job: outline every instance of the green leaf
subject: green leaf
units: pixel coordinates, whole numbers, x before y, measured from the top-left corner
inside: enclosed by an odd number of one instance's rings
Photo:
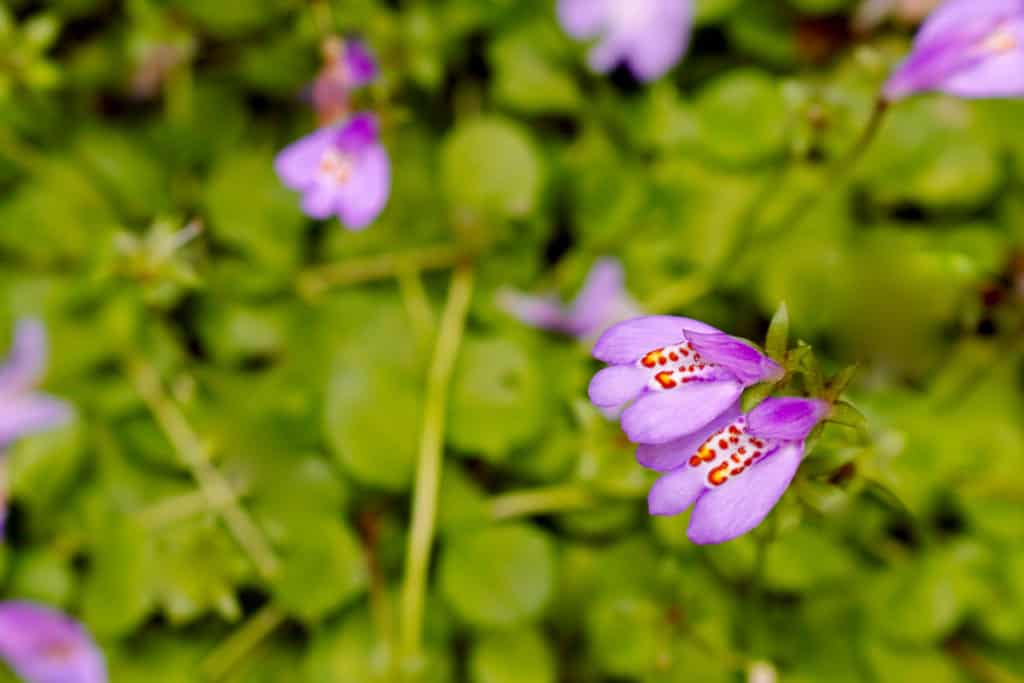
[[[251,576],[253,570],[237,544],[215,517],[205,516],[161,530],[153,539],[157,564],[155,586],[156,598],[168,620],[173,624],[191,623],[212,612],[229,621],[237,621],[241,616],[241,608],[236,594],[237,586]]]
[[[287,273],[298,261],[300,244],[297,238],[306,221],[299,210],[299,198],[282,185],[273,170],[273,161],[271,155],[262,151],[250,149],[225,156],[212,171],[206,184],[205,202],[210,218],[210,230],[214,238],[241,249],[263,267],[271,269],[272,274]]]
[[[846,401],[840,401],[833,406],[831,412],[828,417],[828,421],[847,426],[862,431],[867,430],[867,418],[855,407],[850,403]]]
[[[790,321],[787,305],[783,301],[776,311],[770,323],[766,338],[765,348],[767,355],[780,364],[784,364],[788,348]]]
[[[785,143],[785,128],[786,106],[777,82],[766,73],[752,69],[743,69],[728,72],[702,89],[696,101],[696,110],[701,131],[700,142],[714,159],[728,165],[745,166],[763,162],[781,154]],[[758,116],[749,116],[754,111],[758,112]]]
[[[543,637],[535,629],[521,629],[516,631],[495,633],[483,636],[473,649],[469,662],[470,678],[473,683],[554,683],[556,679],[556,669],[554,657]]]
[[[441,153],[441,184],[456,215],[468,214],[478,219],[495,218],[523,218],[537,207],[542,188],[544,172],[532,141],[525,129],[507,119],[495,116],[485,116],[459,124],[445,141]]]
[[[747,413],[755,407],[774,392],[775,388],[775,384],[771,382],[764,382],[756,385],[745,391],[742,397],[742,410]]]
[[[367,683],[390,683],[394,682],[395,654],[392,645],[386,641],[375,638],[375,627],[366,608],[361,608],[348,613],[342,621],[323,626],[315,632],[303,668],[304,677],[300,680],[310,683],[337,683],[344,681]],[[454,679],[452,658],[447,649],[440,648],[428,628],[421,679],[433,683],[448,683]]]
[[[324,427],[327,440],[337,458],[349,474],[360,483],[393,491],[404,489],[411,480],[419,445],[422,416],[422,374],[414,345],[408,343],[408,323],[395,304],[377,301],[375,305],[350,304],[345,310],[345,319],[357,312],[360,323],[352,336],[336,353],[326,395],[324,418]]]
[[[28,549],[15,558],[10,584],[7,589],[11,595],[57,607],[66,606],[76,588],[76,580],[69,558],[61,556],[49,549]]]
[[[837,399],[845,390],[856,374],[859,367],[858,363],[846,367],[835,374],[828,382],[828,387],[827,398],[833,401]]]
[[[660,608],[653,600],[628,596],[609,596],[600,600],[587,611],[587,633],[591,656],[601,671],[612,676],[630,678],[639,677],[654,670],[659,648],[659,640],[666,627]]]
[[[494,460],[501,460],[513,449],[530,443],[546,425],[550,416],[548,408],[550,397],[539,369],[525,346],[507,338],[469,336],[464,342],[454,374],[449,405],[448,441],[458,449]]]
[[[552,598],[554,579],[554,559],[552,543],[544,533],[526,525],[503,525],[454,535],[446,543],[440,559],[440,588],[446,600],[460,618],[476,627],[508,627],[538,618]]]
[[[281,575],[275,580],[274,593],[284,607],[305,621],[315,622],[362,594],[368,586],[368,567],[360,542],[348,528],[331,519],[317,519],[309,521],[304,535],[293,537],[292,543],[283,554]]]
[[[546,20],[531,23],[520,29],[507,32],[491,45],[490,58],[495,67],[494,87],[496,99],[511,107],[530,113],[574,111],[580,103],[581,97],[577,84],[566,68],[557,63],[551,43],[560,44],[562,38],[553,24]]]
[[[82,607],[84,620],[98,637],[118,637],[128,634],[140,625],[152,606],[154,591],[153,581],[158,565],[151,538],[147,530],[127,517],[116,517],[111,519],[102,537],[97,539],[92,549],[90,571],[83,586]]]

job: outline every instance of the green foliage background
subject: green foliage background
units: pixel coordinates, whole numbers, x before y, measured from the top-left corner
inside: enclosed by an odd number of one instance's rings
[[[14,533],[0,549],[0,597],[42,600],[81,617],[104,646],[115,683],[269,682],[370,683],[394,680],[397,601],[422,422],[425,376],[453,259],[472,261],[477,283],[447,405],[438,541],[427,601],[427,659],[406,665],[430,683],[693,682],[744,681],[754,662],[770,662],[785,683],[1010,682],[1024,677],[1024,497],[1021,364],[1024,104],[921,97],[897,106],[857,172],[823,196],[797,226],[778,222],[806,192],[819,192],[826,167],[853,144],[887,71],[908,49],[910,33],[894,26],[848,42],[846,0],[702,0],[694,49],[669,77],[645,87],[585,72],[585,49],[560,33],[551,0],[249,0],[10,0],[0,19],[0,329],[27,313],[44,317],[54,345],[46,389],[75,402],[75,424],[16,444],[9,454]],[[650,311],[683,313],[759,341],[780,301],[788,303],[793,337],[807,342],[826,371],[861,363],[848,397],[867,416],[867,436],[831,424],[766,528],[720,547],[694,547],[684,539],[685,519],[650,519],[643,501],[649,479],[617,431],[584,400],[593,364],[585,346],[525,328],[497,310],[494,293],[501,285],[573,295],[593,260],[607,253],[624,261],[631,291]],[[300,93],[315,73],[323,30],[363,35],[381,59],[382,77],[361,99],[381,117],[394,168],[393,198],[382,218],[361,234],[307,220],[271,170],[274,152],[315,125]],[[178,56],[151,97],[131,93],[155,54]],[[547,493],[575,509],[532,514],[522,491]],[[173,250],[173,232],[195,218],[205,229],[193,243]]]

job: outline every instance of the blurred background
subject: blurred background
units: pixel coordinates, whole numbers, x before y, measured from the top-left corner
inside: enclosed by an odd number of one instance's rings
[[[891,67],[907,53],[915,25],[934,2],[833,0],[698,0],[695,32],[686,60],[662,79],[640,84],[625,70],[596,75],[586,68],[587,46],[563,34],[552,0],[8,0],[0,10],[0,340],[4,355],[17,318],[41,317],[52,339],[45,390],[75,406],[74,422],[11,445],[4,461],[12,507],[0,556],[0,597],[49,604],[80,618],[103,648],[113,682],[385,683],[402,667],[426,683],[773,683],[1007,683],[1024,680],[1024,495],[1021,334],[1024,317],[1024,103],[923,96],[898,104],[855,171],[821,193],[827,168],[853,144]],[[695,547],[684,538],[687,519],[646,516],[648,476],[618,429],[586,402],[591,345],[525,326],[497,305],[501,288],[574,297],[595,260],[619,258],[629,293],[648,312],[685,314],[760,343],[779,304],[787,303],[793,339],[809,344],[808,362],[829,372],[860,363],[846,396],[866,417],[864,433],[829,425],[766,528],[718,547]],[[382,216],[361,233],[307,218],[273,171],[274,154],[317,126],[308,98],[325,37],[359,36],[378,60],[380,78],[355,96],[356,108],[376,112],[394,172],[391,198]],[[398,603],[431,356],[454,265],[474,271],[469,313],[446,401],[437,543],[427,586],[424,659],[397,662]],[[819,197],[802,221],[786,224],[786,214],[810,192]]]

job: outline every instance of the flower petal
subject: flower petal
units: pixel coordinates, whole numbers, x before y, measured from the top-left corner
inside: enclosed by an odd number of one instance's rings
[[[42,431],[58,426],[69,420],[73,412],[67,403],[38,394],[5,398],[0,402],[0,448],[25,435]]]
[[[317,171],[322,157],[338,135],[337,127],[326,127],[318,130],[285,147],[277,156],[274,163],[275,171],[283,183],[291,189],[301,191],[314,186],[317,182]]]
[[[338,186],[325,182],[319,182],[304,192],[301,204],[303,212],[310,217],[320,220],[328,218],[336,212],[338,197]]]
[[[357,165],[350,180],[339,188],[337,198],[337,208],[339,217],[343,224],[351,230],[358,230],[366,227],[377,218],[386,206],[391,190],[390,163],[386,149],[381,145],[375,144],[362,152]]]
[[[979,26],[996,24],[1022,12],[1020,0],[945,0],[928,18],[922,26],[915,40],[915,49],[923,44],[946,39],[949,35],[973,31]]]
[[[684,465],[689,459],[708,438],[717,431],[727,426],[739,417],[741,413],[738,401],[719,416],[697,431],[669,442],[660,444],[640,444],[637,449],[636,456],[639,463],[643,466],[656,471],[669,471]]]
[[[803,447],[801,443],[792,443],[782,447],[739,476],[731,479],[718,488],[707,490],[696,503],[687,533],[688,539],[698,544],[713,544],[725,542],[750,531],[760,524],[779,500],[791,482],[801,462]]]
[[[678,343],[683,339],[686,330],[708,333],[719,332],[715,328],[695,320],[673,316],[645,316],[621,322],[607,330],[597,341],[593,350],[594,357],[607,363],[620,364],[633,363],[646,353],[657,348]]]
[[[498,306],[503,310],[528,325],[542,329],[561,332],[567,332],[570,326],[567,316],[558,299],[552,296],[536,296],[526,294],[506,288],[499,291],[497,295]]]
[[[582,336],[599,331],[596,328],[609,321],[619,307],[622,300],[627,297],[625,289],[623,268],[616,258],[602,258],[596,262],[590,271],[582,288],[571,306],[569,315],[572,321],[573,333]]]
[[[349,80],[349,87],[356,88],[367,85],[377,77],[377,66],[375,60],[365,44],[358,40],[348,40],[345,44],[344,58],[346,72]]]
[[[747,414],[747,431],[751,435],[769,439],[796,441],[805,439],[812,429],[828,414],[830,407],[826,402],[819,400],[790,397],[767,398]]]
[[[595,375],[589,385],[588,393],[591,401],[598,407],[609,408],[619,406],[637,397],[643,390],[647,383],[648,373],[639,367],[622,365],[604,368]]]
[[[636,78],[645,81],[651,81],[661,77],[678,63],[688,47],[691,31],[693,7],[691,0],[657,0],[657,9],[637,32],[625,57],[630,69]]]
[[[649,514],[659,516],[669,516],[681,513],[694,503],[706,488],[703,475],[700,469],[685,466],[676,469],[660,477],[651,488],[648,495],[648,506]]]
[[[0,602],[0,656],[20,678],[33,683],[105,683],[108,679],[103,656],[93,640],[77,622],[52,609],[26,602]]]
[[[1004,54],[996,55],[982,61],[975,66],[964,70],[938,85],[938,89],[959,97],[974,98],[1024,97],[1024,21],[1017,21],[1015,31],[1016,39],[1018,47]]]
[[[334,142],[341,151],[348,155],[358,156],[366,149],[376,145],[379,137],[377,119],[373,114],[362,112],[351,116],[337,131]]]
[[[45,329],[41,321],[34,319],[23,319],[18,322],[15,330],[13,342],[7,362],[0,370],[0,395],[21,393],[35,385],[43,374],[48,347]]]
[[[637,443],[656,444],[668,442],[699,430],[729,409],[742,393],[742,387],[738,383],[729,381],[691,383],[677,389],[649,393],[642,396],[623,412],[622,427],[630,440]]]
[[[719,332],[709,334],[691,331],[686,336],[697,351],[706,359],[727,369],[746,386],[763,381],[776,381],[784,375],[784,370],[776,363],[760,351],[732,336]]]
[[[607,19],[607,0],[559,0],[557,7],[557,15],[562,28],[571,36],[578,39],[585,39],[593,37],[601,31]]]
[[[598,73],[606,73],[613,70],[618,64],[624,60],[630,47],[628,40],[621,36],[613,35],[605,38],[592,48],[588,54],[587,62],[590,69]]]

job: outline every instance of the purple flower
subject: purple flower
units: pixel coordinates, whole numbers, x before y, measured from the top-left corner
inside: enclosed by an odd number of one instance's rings
[[[919,32],[910,55],[884,85],[883,94],[886,100],[893,101],[924,91],[940,91],[964,98],[1024,97],[1024,0],[947,0],[928,19]]]
[[[735,404],[745,387],[764,381],[776,381],[785,373],[781,367],[755,348],[706,324],[685,318],[669,316],[652,316],[628,320],[612,327],[600,337],[593,350],[593,356],[611,365],[596,374],[590,384],[589,393],[592,403],[603,408],[618,406],[636,399],[622,414],[622,428],[631,440],[638,443],[656,444],[669,442],[702,429]]]
[[[611,325],[640,314],[639,307],[626,291],[622,266],[615,258],[602,258],[595,263],[575,300],[566,307],[556,296],[534,296],[507,289],[499,292],[498,303],[503,309],[523,322],[534,327],[585,339],[593,337]]]
[[[4,365],[0,366],[0,538],[3,534],[6,517],[6,490],[3,451],[18,438],[57,426],[69,419],[71,411],[66,403],[33,391],[44,371],[47,349],[45,330],[38,320],[23,320],[18,323],[10,356]]]
[[[588,61],[593,70],[604,74],[624,62],[636,78],[645,81],[655,80],[664,74],[680,60],[688,46],[694,13],[692,0],[559,0],[557,11],[560,22],[565,31],[574,38],[584,40],[599,38],[599,42],[590,52]]]
[[[372,82],[379,75],[376,62],[364,44],[357,40],[343,41],[335,36],[326,40],[323,47],[324,65],[313,82],[311,98],[321,124],[333,123],[349,114],[349,99],[352,91],[365,86]]]
[[[0,602],[0,656],[18,676],[28,683],[105,683],[108,679],[102,653],[80,624],[66,616],[49,608],[25,602]]]
[[[335,214],[348,229],[355,230],[364,228],[378,216],[386,204],[390,190],[390,164],[386,149],[379,141],[376,118],[372,114],[360,113],[340,124],[322,128],[290,145],[280,152],[275,161],[276,171],[285,185],[303,194],[302,207],[304,212],[313,218],[324,219]]]
[[[828,413],[830,407],[823,401],[798,398],[768,398],[743,417],[736,405],[698,432],[667,444],[638,446],[637,457],[641,464],[666,473],[653,486],[647,499],[651,515],[676,515],[694,505],[687,535],[695,544],[712,544],[728,541],[751,530],[761,523],[789,486],[802,460],[805,439],[810,432]]]
[[[35,320],[23,320],[18,323],[11,352],[6,364],[0,367],[0,452],[20,436],[46,430],[62,423],[70,417],[71,411],[66,403],[34,391],[44,369],[47,350],[45,330],[40,322]]]

